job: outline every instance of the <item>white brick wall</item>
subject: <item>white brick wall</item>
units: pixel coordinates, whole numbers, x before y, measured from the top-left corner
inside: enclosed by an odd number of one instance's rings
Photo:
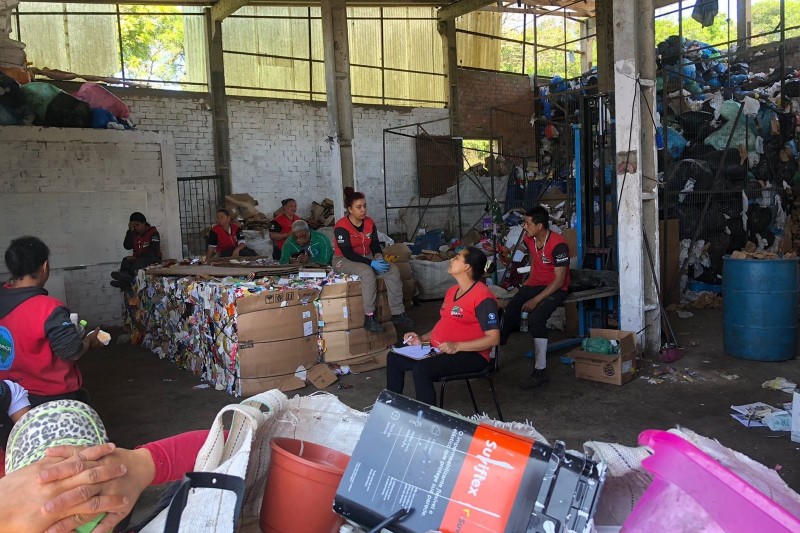
[[[281,198],[294,197],[299,202],[301,216],[308,215],[311,202],[335,195],[331,179],[331,152],[327,140],[327,112],[324,104],[286,100],[231,99],[228,104],[232,165],[232,187],[235,192],[248,192],[259,200],[262,211],[270,213],[279,207]],[[131,151],[124,146],[99,142],[120,136],[130,138],[135,132],[59,130],[64,142],[31,149],[37,156],[15,159],[8,154],[25,152],[12,143],[0,149],[0,192],[21,191],[28,185],[39,191],[80,190],[112,190],[119,184],[103,182],[111,174],[124,182],[154,183],[162,178],[147,162],[119,165],[114,150]],[[212,120],[208,99],[203,95],[131,90],[114,90],[128,104],[140,132],[168,132],[173,138],[177,177],[214,175]],[[385,232],[383,180],[383,128],[447,118],[448,110],[423,108],[410,109],[355,106],[354,113],[357,188],[366,194],[371,215]],[[108,286],[109,273],[116,265],[101,265],[84,270],[63,272],[68,303],[91,323],[118,324],[121,307],[118,291]],[[390,201],[406,203],[412,192],[408,184],[415,175],[414,142],[393,139],[389,156],[393,166],[388,184]],[[102,158],[84,168],[77,168],[66,154],[77,150],[91,155],[102,154]],[[446,120],[425,127],[432,134],[446,134],[450,128]],[[160,201],[161,191],[148,189],[148,204],[154,206]],[[17,170],[23,168],[30,175],[36,174],[35,180],[23,179]],[[24,136],[23,129],[14,127],[10,138]],[[161,221],[153,220],[165,234]]]
[[[327,139],[328,132],[327,113],[324,104],[282,100],[230,99],[228,103],[229,123],[231,139],[232,185],[234,192],[248,192],[259,201],[262,211],[270,213],[280,207],[280,199],[292,197],[298,200],[300,216],[308,216],[312,200],[320,201],[335,194],[330,172],[331,152]],[[355,106],[353,114],[355,134],[355,148],[357,188],[367,196],[370,215],[375,219],[381,230],[385,231],[383,176],[383,128],[447,118],[449,112],[444,109],[416,108],[412,109]],[[415,169],[414,145],[412,141],[395,148],[397,158],[406,161],[405,168]],[[395,173],[387,186],[391,190],[408,188],[407,177]],[[449,130],[449,122],[443,121],[426,127],[431,134],[446,134]]]
[[[319,201],[334,194],[331,178],[331,152],[328,142],[327,110],[324,103],[246,98],[229,98],[228,106],[232,166],[232,188],[234,192],[247,192],[257,199],[263,212],[271,213],[279,207],[281,198],[294,197],[298,202],[301,216],[309,215],[311,201]],[[118,95],[128,104],[140,130],[171,132],[175,141],[178,177],[187,177],[214,174],[211,110],[206,97],[195,95],[140,96],[134,91],[118,91]],[[449,110],[425,108],[390,108],[354,106],[354,115],[357,188],[367,196],[370,213],[382,231],[386,231],[383,183],[383,129],[447,118]],[[388,152],[390,169],[387,183],[390,205],[406,205],[413,196],[410,184],[416,179],[414,140],[389,135]],[[431,135],[446,135],[449,131],[449,122],[443,121],[423,126]],[[416,128],[407,128],[404,133],[415,134]]]
[[[139,96],[134,91],[128,92],[118,91],[118,95],[130,108],[138,130],[167,132],[171,133],[175,144],[177,177],[186,177],[210,175],[215,174],[211,112],[207,98],[201,95],[152,96]]]
[[[145,190],[147,194],[147,216],[149,221],[159,229],[165,254],[180,252],[180,235],[176,213],[171,207],[177,200],[174,163],[174,150],[168,135],[129,131],[47,128],[18,126],[7,126],[0,129],[0,193],[51,193],[85,191]],[[119,290],[109,286],[110,272],[118,268],[119,262],[91,265],[79,270],[52,269],[55,275],[63,276],[67,303],[71,310],[78,313],[92,325],[108,325],[120,323],[122,300]],[[91,227],[103,221],[86,220],[86,238],[91,239],[99,233]],[[31,217],[47,218],[58,225],[58,213],[30,213]],[[3,252],[9,243],[0,243]],[[123,227],[119,239],[125,237]],[[6,271],[3,263],[0,272]],[[24,220],[19,225],[25,227]]]

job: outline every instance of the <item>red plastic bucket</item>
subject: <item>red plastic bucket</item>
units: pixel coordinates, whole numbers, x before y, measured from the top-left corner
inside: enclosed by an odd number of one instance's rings
[[[296,533],[300,532],[337,533],[344,520],[332,510],[335,493],[350,459],[348,455],[317,444],[290,438],[275,438],[271,443],[271,458],[259,520],[261,531],[265,533]]]

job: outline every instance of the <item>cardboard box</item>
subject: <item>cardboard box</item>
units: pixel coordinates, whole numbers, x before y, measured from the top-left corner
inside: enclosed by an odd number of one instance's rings
[[[380,368],[386,368],[386,358],[389,354],[389,350],[381,350],[381,351],[369,354],[366,355],[369,358],[360,363],[354,363],[350,365],[350,370],[357,373],[365,372],[369,372],[373,370],[377,370]]]
[[[385,367],[390,349],[385,348],[379,350],[344,360],[336,361],[335,364],[349,366],[352,371],[357,373]]]
[[[390,321],[392,317],[392,313],[389,305],[388,294],[385,292],[377,294],[376,301],[375,317],[379,322],[383,322]]]
[[[246,314],[266,310],[299,305],[307,305],[315,300],[320,292],[315,289],[293,289],[282,291],[267,291],[257,294],[237,299],[236,302],[237,313],[240,317]]]
[[[365,317],[364,313],[363,300],[360,294],[353,297],[328,299],[319,300],[319,304],[320,320],[324,323],[323,327],[325,331],[332,331],[356,329],[364,326]]]
[[[240,341],[238,354],[239,360],[239,375],[241,395],[250,396],[274,388],[287,391],[305,387],[305,382],[294,375],[300,365],[308,369],[312,367],[317,363],[319,356],[319,347],[316,336],[273,342],[261,342],[249,343]]]
[[[340,362],[349,360],[386,349],[397,342],[397,333],[392,322],[387,322],[382,324],[386,330],[382,333],[372,333],[363,328],[347,331],[335,331],[329,332],[323,331],[324,362]]]
[[[352,281],[344,283],[328,284],[323,286],[320,295],[320,299],[345,298],[347,297],[358,296],[362,295],[361,284],[361,280],[357,281]]]
[[[307,371],[307,380],[311,382],[316,388],[321,390],[326,388],[337,381],[338,379],[337,375],[324,363],[319,363]]]
[[[406,533],[423,533],[434,531],[471,533],[478,532],[514,533],[529,531],[544,532],[586,531],[592,520],[603,483],[602,467],[578,453],[567,452],[564,442],[555,442],[552,447],[488,424],[477,424],[473,421],[388,391],[383,391],[372,409],[337,490],[333,507],[336,512],[361,524],[373,526],[400,508],[414,508],[394,530]]]
[[[251,312],[237,317],[238,333],[239,342],[270,342],[307,337],[318,333],[318,312],[313,302],[305,305],[289,305],[285,307]]]
[[[632,380],[634,376],[636,353],[636,346],[635,333],[620,330],[598,329],[590,329],[590,336],[619,341],[620,354],[606,355],[583,351],[580,347],[567,354],[575,360],[575,376],[579,378],[617,385],[621,385]]]

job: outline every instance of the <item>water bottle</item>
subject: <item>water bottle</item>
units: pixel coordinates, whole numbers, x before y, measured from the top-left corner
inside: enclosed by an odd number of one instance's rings
[[[520,329],[521,332],[528,332],[529,330],[528,319],[529,313],[526,311],[522,311],[520,318],[521,318]]]
[[[81,338],[85,335],[85,327],[87,323],[84,319],[79,321],[78,317],[80,316],[76,313],[70,313],[70,321],[78,332]]]

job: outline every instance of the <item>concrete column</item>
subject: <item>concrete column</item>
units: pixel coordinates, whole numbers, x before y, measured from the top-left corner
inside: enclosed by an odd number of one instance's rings
[[[600,1],[595,3],[596,9],[595,21],[596,27],[597,53],[596,63],[598,67],[598,83],[600,92],[610,92],[614,87],[614,48],[615,44],[614,35],[614,21],[612,7],[610,1]],[[630,18],[624,23],[631,25],[632,18]],[[650,16],[652,19],[652,12]]]
[[[649,247],[651,258],[645,248],[643,274],[644,278],[645,324],[645,351],[652,356],[659,352],[661,341],[661,326],[658,288],[661,284],[660,275],[660,238],[658,212],[657,155],[654,118],[656,95],[655,85],[656,73],[655,38],[654,0],[638,0],[637,4],[640,10],[638,19],[638,42],[637,46],[640,77],[640,97],[643,104],[640,108],[641,125],[642,225],[644,232],[645,246]]]
[[[582,73],[587,71],[594,65],[593,46],[596,40],[597,18],[588,18],[580,25],[580,47],[582,52],[581,59],[581,63]]]
[[[321,11],[325,64],[329,138],[333,149],[332,166],[332,178],[334,190],[334,207],[337,218],[344,212],[342,188],[349,186],[356,188],[354,152],[354,134],[351,89],[347,16],[345,0],[322,0]]]
[[[751,0],[737,0],[737,52],[740,52],[748,48],[749,44],[748,40],[752,33],[752,27]]]
[[[652,251],[656,274],[659,270],[658,259],[657,202],[655,171],[655,146],[652,120],[644,100],[653,108],[655,67],[653,55],[653,0],[614,0],[613,4],[614,86],[616,124],[616,158],[618,209],[618,249],[620,280],[620,327],[624,330],[638,332],[637,342],[649,353],[657,352],[660,342],[660,324],[654,283],[646,246]]]
[[[456,42],[456,30],[455,19],[439,21],[438,30],[441,36],[444,49],[445,69],[447,74],[448,92],[448,104],[450,120],[450,130],[453,135],[460,135],[459,112],[457,47]]]
[[[212,131],[216,174],[222,176],[222,194],[231,194],[230,141],[227,111],[227,101],[225,87],[225,77],[222,38],[222,22],[213,20],[210,8],[205,9],[208,75],[209,92],[212,106]]]

